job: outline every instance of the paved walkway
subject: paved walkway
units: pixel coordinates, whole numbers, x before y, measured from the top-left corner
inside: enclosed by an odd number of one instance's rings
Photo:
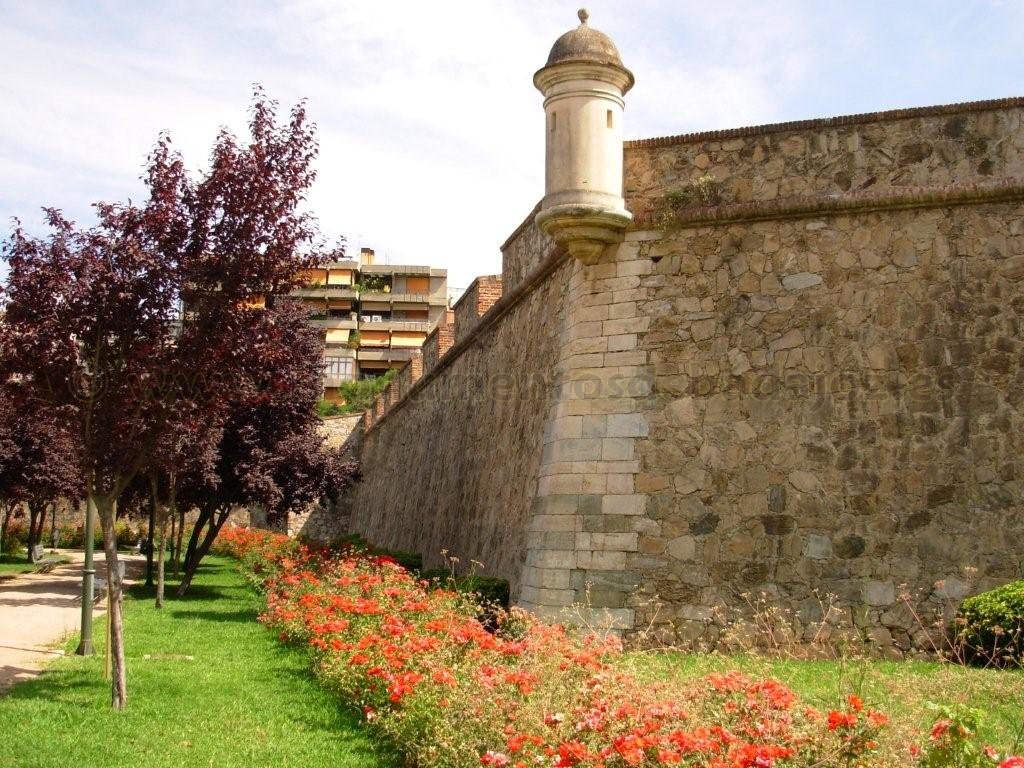
[[[84,556],[81,551],[58,551],[73,561],[59,566],[49,573],[28,574],[0,582],[0,693],[15,683],[39,674],[46,663],[64,654],[60,646],[67,637],[79,630],[81,614],[81,569]],[[127,561],[126,577],[129,581],[143,572],[145,557],[121,553],[120,557]],[[106,568],[103,552],[97,552],[95,562],[98,577],[105,578]],[[104,623],[101,619],[94,622],[94,637],[104,632]],[[100,603],[94,613],[96,617],[102,617],[104,604]]]

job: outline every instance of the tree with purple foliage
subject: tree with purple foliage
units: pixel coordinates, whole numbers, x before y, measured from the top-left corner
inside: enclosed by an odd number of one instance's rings
[[[112,599],[109,608],[113,665],[112,705],[123,709],[127,700],[119,571],[115,527],[118,499],[143,473],[170,476],[181,469],[182,450],[173,435],[200,434],[202,425],[220,423],[226,416],[227,394],[246,376],[247,356],[238,351],[251,329],[255,304],[264,297],[288,293],[302,270],[320,259],[311,247],[315,233],[313,218],[299,209],[314,178],[315,137],[300,103],[283,126],[277,123],[275,105],[257,91],[250,122],[250,142],[243,145],[225,129],[217,136],[208,173],[196,183],[189,179],[167,136],[161,136],[144,174],[150,196],[143,206],[96,204],[98,225],[82,231],[55,209],[46,209],[51,234],[33,238],[18,225],[4,248],[11,269],[6,294],[6,375],[24,383],[43,407],[60,412],[70,425],[87,498],[100,514]]]
[[[63,499],[75,502],[81,495],[82,487],[74,445],[69,432],[61,419],[36,401],[26,387],[15,381],[0,381],[0,513],[3,517],[0,543],[4,538],[11,514],[20,504],[28,507],[29,521],[27,545],[29,563],[34,562],[36,545],[40,544],[48,507]]]
[[[179,502],[198,511],[184,559],[184,575],[177,594],[182,595],[187,591],[198,567],[234,507],[261,506],[270,520],[286,520],[290,513],[302,510],[325,496],[334,498],[355,479],[357,465],[334,452],[326,450],[315,408],[321,392],[320,364],[323,344],[319,330],[309,325],[307,311],[297,302],[279,299],[253,318],[251,337],[239,353],[250,356],[250,363],[244,367],[252,373],[237,389],[219,441],[213,473],[193,472],[182,486]]]

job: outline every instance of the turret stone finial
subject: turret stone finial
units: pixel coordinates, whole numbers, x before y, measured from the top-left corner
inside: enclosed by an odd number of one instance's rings
[[[580,8],[578,12],[578,17],[580,20],[581,24],[587,24],[589,17],[589,13],[586,8]]]

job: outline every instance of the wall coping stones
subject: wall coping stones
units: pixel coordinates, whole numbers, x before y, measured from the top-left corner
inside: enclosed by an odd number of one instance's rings
[[[627,149],[640,149],[657,148],[705,141],[764,135],[793,131],[814,130],[880,122],[987,111],[1024,107],[1024,96],[1006,98],[891,110],[742,127],[626,141],[623,146]]]
[[[678,211],[668,228],[681,229],[728,223],[837,215],[855,211],[861,212],[950,206],[1024,200],[1024,179],[1009,177],[994,181],[962,182],[942,186],[906,187],[881,191],[866,191],[829,195],[795,196],[770,200],[694,207]],[[656,223],[656,214],[649,212],[635,216],[634,227],[644,228]]]

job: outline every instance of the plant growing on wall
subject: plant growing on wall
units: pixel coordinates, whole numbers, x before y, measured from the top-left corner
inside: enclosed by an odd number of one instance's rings
[[[714,176],[709,173],[687,182],[681,186],[667,191],[661,198],[658,205],[659,217],[663,226],[672,226],[681,212],[687,209],[702,206],[718,205],[721,201],[721,190]]]

